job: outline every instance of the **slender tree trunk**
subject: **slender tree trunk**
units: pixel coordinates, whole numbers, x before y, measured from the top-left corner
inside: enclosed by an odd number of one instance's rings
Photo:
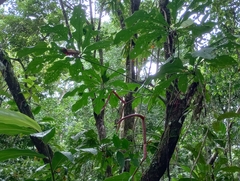
[[[184,122],[188,108],[189,108],[191,101],[194,95],[197,90],[198,84],[194,82],[190,85],[186,94],[180,98],[180,93],[183,94],[178,90],[177,81],[175,79],[166,92],[167,101],[166,102],[166,111],[165,124],[165,128],[159,143],[157,150],[154,155],[149,167],[142,176],[141,181],[159,181],[164,174],[167,169],[169,169],[169,163],[174,151],[180,136],[182,126]],[[165,61],[174,54],[174,40],[168,27],[166,27],[166,31],[169,32],[168,35],[167,40],[164,44]],[[160,0],[159,2],[160,6],[160,10],[169,26],[169,28],[171,24],[170,17],[170,12],[167,6],[169,2],[168,0]]]
[[[0,63],[1,63],[3,67],[0,69],[3,76],[14,99],[14,100],[16,103],[20,112],[28,116],[33,119],[34,119],[31,109],[21,90],[20,85],[15,75],[14,74],[13,68],[11,62],[6,59],[5,60],[4,54],[1,50],[0,55]],[[30,136],[31,139],[33,143],[36,147],[39,153],[40,153],[46,156],[48,158],[43,160],[45,163],[49,163],[51,160],[53,156],[53,152],[50,147],[50,146],[44,143],[43,142],[43,141],[35,137]]]
[[[134,141],[133,131],[134,129],[134,122],[135,118],[134,117],[130,117],[132,118],[125,119],[124,123],[123,136],[128,140],[132,142]],[[126,60],[126,82],[128,83],[133,82],[136,80],[136,76],[134,60],[130,59],[129,55]],[[133,109],[132,104],[134,98],[133,96],[133,92],[129,92],[125,97],[126,105],[125,103],[124,110],[124,116],[130,115],[135,113],[134,107]],[[139,10],[140,2],[140,0],[131,0],[131,13],[133,14],[134,12]],[[130,171],[130,165],[129,161],[125,161],[125,166],[124,171]],[[133,49],[135,44],[134,45],[133,39],[130,43],[129,54],[130,52],[130,50]],[[136,35],[135,35],[136,37],[138,36]],[[120,19],[121,21],[121,16]]]

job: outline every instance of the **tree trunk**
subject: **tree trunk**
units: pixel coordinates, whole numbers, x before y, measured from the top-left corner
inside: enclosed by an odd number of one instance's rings
[[[14,100],[16,103],[20,112],[28,116],[33,119],[34,119],[31,109],[24,96],[22,93],[19,82],[14,74],[12,64],[8,60],[4,58],[4,54],[1,50],[0,55],[0,64],[1,62],[3,67],[0,69],[3,76],[14,99]],[[50,147],[50,146],[44,143],[43,142],[43,141],[35,137],[31,136],[30,137],[33,143],[36,147],[39,153],[40,153],[46,156],[49,159],[44,159],[44,160],[45,163],[49,163],[51,160],[53,156],[53,152]]]
[[[149,167],[142,176],[141,181],[159,181],[167,169],[169,169],[169,163],[174,151],[180,136],[181,130],[183,124],[189,107],[192,99],[196,91],[197,91],[198,83],[194,82],[190,85],[186,94],[180,97],[179,95],[183,93],[178,90],[178,81],[175,79],[166,92],[166,98],[167,96],[166,107],[165,128],[159,143],[157,150],[154,155]],[[164,47],[165,59],[166,61],[169,57],[173,57],[174,51],[174,40],[169,28],[171,25],[170,16],[170,12],[167,6],[169,2],[168,0],[160,0],[159,2],[160,6],[160,10],[169,26],[165,28],[168,33],[167,41],[164,43]],[[171,78],[170,74],[167,78]]]

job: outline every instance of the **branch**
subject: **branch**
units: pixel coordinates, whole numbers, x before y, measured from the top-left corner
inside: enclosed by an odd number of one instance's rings
[[[70,26],[68,22],[68,18],[66,12],[64,8],[63,1],[61,0],[59,0],[61,7],[62,11],[65,21],[67,27],[69,32],[69,38],[71,39],[72,38],[72,34],[70,28]]]
[[[7,0],[0,0],[0,5],[2,4]]]

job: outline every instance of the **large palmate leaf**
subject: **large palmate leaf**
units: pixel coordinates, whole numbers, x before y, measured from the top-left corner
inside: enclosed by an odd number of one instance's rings
[[[73,35],[73,37],[78,43],[78,47],[79,49],[82,44],[83,29],[83,25],[84,25],[86,21],[86,17],[85,12],[82,8],[80,4],[79,6],[75,6],[73,12],[71,19],[70,17],[70,21],[71,25],[75,28],[75,30],[72,35]]]

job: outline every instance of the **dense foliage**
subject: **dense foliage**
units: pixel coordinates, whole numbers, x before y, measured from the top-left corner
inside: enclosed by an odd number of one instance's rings
[[[80,180],[102,180],[106,181],[127,180],[157,181],[162,180],[220,180],[240,180],[239,124],[240,110],[239,100],[240,24],[240,3],[236,0],[229,1],[217,0],[171,0],[142,0],[121,1],[115,0],[82,1],[24,0],[8,0],[1,5],[0,16],[1,43],[0,56],[0,149],[0,180]]]

